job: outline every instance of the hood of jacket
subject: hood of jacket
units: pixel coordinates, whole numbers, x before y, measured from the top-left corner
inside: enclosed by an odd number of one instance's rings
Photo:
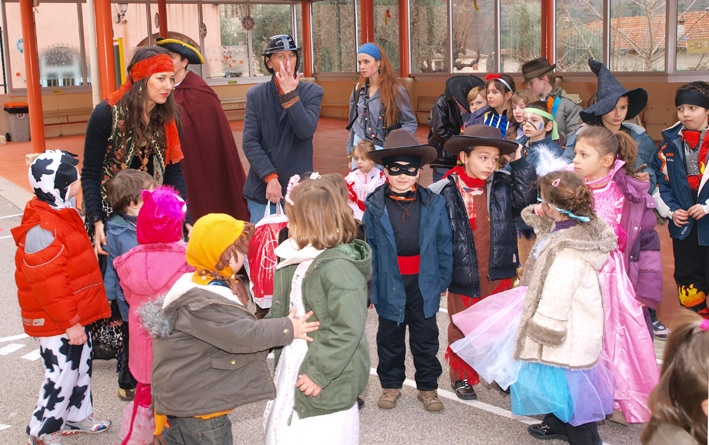
[[[119,236],[126,232],[131,232],[135,233],[137,230],[135,225],[138,217],[119,214],[114,214],[107,220],[105,228],[106,233],[109,234],[109,233],[113,236]],[[133,224],[129,223],[132,222]]]
[[[683,127],[682,123],[678,121],[671,126],[661,131],[662,136],[665,141],[673,141],[677,140],[681,138],[681,131]]]
[[[118,257],[114,261],[114,266],[120,278],[120,283],[124,290],[136,295],[152,296],[166,288],[170,283],[175,281],[178,277],[190,271],[194,271],[193,267],[187,264],[185,259],[186,245],[183,241],[178,243],[162,243],[139,245]]]
[[[58,215],[63,219],[70,222],[75,218],[80,221],[78,211],[72,207],[67,207],[60,209],[54,209],[47,203],[39,199],[35,196],[31,200],[27,202],[20,225],[11,229],[11,233],[17,245],[23,238],[27,231],[36,226],[41,224],[42,220],[42,214],[48,212]],[[51,227],[43,227],[48,230],[51,230]]]
[[[355,239],[350,243],[338,245],[332,249],[328,249],[318,256],[315,261],[331,259],[346,259],[356,267],[359,272],[363,275],[365,281],[368,281],[372,272],[371,258],[372,254],[371,249],[367,243],[361,240]]]
[[[217,285],[199,285],[192,281],[193,273],[187,273],[178,279],[170,290],[165,296],[144,304],[137,311],[143,325],[152,337],[164,339],[170,337],[172,330],[171,320],[176,311],[182,307],[187,307],[191,310],[195,311],[214,303],[242,307],[244,311],[249,312],[232,292],[229,288]]]
[[[600,218],[596,217],[587,223],[580,223],[563,231],[569,236],[557,238],[551,234],[554,227],[554,221],[549,218],[537,216],[532,213],[533,205],[522,210],[522,217],[526,223],[534,229],[538,239],[550,236],[542,247],[542,251],[549,249],[553,249],[558,252],[564,249],[572,250],[581,258],[598,271],[602,269],[608,258],[608,254],[617,248],[617,237],[611,228]],[[523,283],[528,283],[531,278],[527,272],[531,272],[534,268],[526,267],[522,280]]]

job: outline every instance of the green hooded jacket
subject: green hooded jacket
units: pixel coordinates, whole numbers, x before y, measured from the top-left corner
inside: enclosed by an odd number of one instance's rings
[[[367,313],[367,283],[372,273],[371,249],[364,241],[356,240],[348,244],[342,244],[324,251],[315,258],[307,271],[302,283],[303,300],[306,312],[312,310],[315,315],[308,321],[320,321],[319,330],[309,334],[314,340],[308,344],[308,351],[300,368],[299,374],[305,374],[323,390],[317,397],[306,396],[299,390],[295,390],[295,408],[300,418],[327,414],[351,408],[365,387],[369,376],[370,358],[364,330]],[[291,284],[297,265],[293,264],[276,270],[274,278],[274,292],[272,306],[267,318],[285,317],[289,313]],[[275,361],[277,366],[282,347],[275,350]]]

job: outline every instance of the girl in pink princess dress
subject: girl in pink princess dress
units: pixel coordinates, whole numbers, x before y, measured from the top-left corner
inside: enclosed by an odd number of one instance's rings
[[[627,423],[645,423],[651,418],[646,399],[660,378],[650,330],[646,321],[646,306],[655,309],[661,298],[662,281],[659,237],[655,229],[656,219],[652,209],[656,205],[648,193],[649,182],[635,179],[627,166],[634,166],[637,147],[631,137],[623,132],[613,133],[603,127],[586,127],[577,134],[576,153],[573,162],[574,169],[593,191],[596,213],[614,229],[618,238],[618,248],[611,253],[609,260],[598,275],[603,290],[605,314],[604,360],[616,377],[615,409],[621,411]]]
[[[137,238],[139,245],[114,260],[114,266],[120,278],[125,297],[130,306],[129,315],[129,365],[131,372],[139,382],[133,407],[124,413],[124,424],[121,429],[123,444],[153,444],[154,423],[151,415],[135,417],[137,412],[148,413],[152,402],[150,388],[153,359],[152,348],[152,338],[143,326],[139,314],[140,307],[155,300],[169,291],[178,278],[195,269],[186,263],[186,245],[182,240],[182,228],[186,212],[186,203],[169,187],[162,186],[152,191],[144,190],[141,195],[144,203],[137,217]],[[139,412],[139,406],[144,409]]]
[[[353,149],[351,156],[356,168],[345,177],[348,191],[348,205],[352,209],[354,218],[361,222],[365,208],[364,199],[378,187],[386,182],[386,178],[381,170],[375,167],[374,162],[368,157],[368,152],[375,149],[374,144],[366,140],[361,140]]]

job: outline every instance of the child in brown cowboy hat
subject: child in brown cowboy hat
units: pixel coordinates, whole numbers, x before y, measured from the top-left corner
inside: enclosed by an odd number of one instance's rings
[[[372,249],[373,267],[373,282],[370,296],[379,316],[377,343],[379,362],[377,371],[383,391],[378,403],[379,408],[390,409],[395,408],[405,377],[405,327],[409,325],[410,347],[416,369],[415,379],[419,393],[418,397],[427,411],[440,411],[444,407],[437,394],[437,382],[442,370],[437,354],[439,348],[438,329],[435,316],[439,309],[440,295],[448,287],[452,270],[452,245],[450,225],[444,199],[417,184],[423,166],[437,158],[436,149],[429,145],[421,145],[407,130],[399,129],[389,133],[382,150],[370,152],[371,159],[384,167],[389,182],[379,187],[367,197],[364,218],[367,242]]]
[[[539,95],[541,99],[549,104],[551,112],[555,119],[561,135],[567,140],[577,131],[580,126],[579,114],[581,111],[581,107],[565,96],[565,91],[560,87],[555,87],[556,76],[554,72],[556,65],[551,65],[549,61],[545,58],[537,58],[526,62],[522,66],[522,72],[527,88],[533,91]]]
[[[536,200],[536,190],[531,186],[537,177],[535,171],[522,154],[522,146],[513,142],[501,140],[501,134],[498,129],[485,125],[473,125],[466,128],[463,135],[451,138],[445,145],[445,150],[459,158],[462,164],[449,171],[444,178],[430,187],[433,192],[439,194],[445,199],[454,239],[452,281],[448,288],[447,307],[451,322],[448,329],[449,345],[463,337],[463,333],[452,322],[453,315],[464,310],[490,295],[511,288],[519,263],[513,208],[519,211]],[[480,382],[477,372],[460,359],[449,347],[445,354],[450,366],[449,373],[452,387],[460,399],[469,400],[478,398],[472,386]],[[497,170],[497,162],[501,155],[513,155],[509,171]]]

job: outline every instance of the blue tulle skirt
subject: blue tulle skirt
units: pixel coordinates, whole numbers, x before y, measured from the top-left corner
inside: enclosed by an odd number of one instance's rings
[[[513,413],[519,415],[540,415],[552,413],[561,420],[575,426],[601,420],[613,412],[615,381],[613,374],[603,365],[604,360],[600,360],[593,368],[585,370],[573,370],[542,364],[516,360],[513,356],[527,288],[519,287],[490,296],[468,309],[453,316],[453,321],[466,336],[450,346],[452,350],[478,372],[481,377],[490,383],[495,382],[505,389],[509,386]]]

